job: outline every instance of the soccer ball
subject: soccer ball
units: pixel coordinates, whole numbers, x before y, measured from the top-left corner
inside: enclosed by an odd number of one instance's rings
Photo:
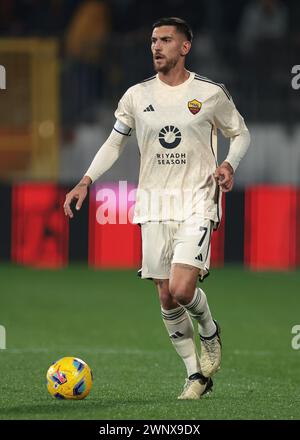
[[[91,369],[85,362],[78,358],[74,357],[63,357],[52,364],[47,372],[47,389],[52,396],[58,399],[65,399],[80,400],[85,398],[89,393],[92,387],[93,377]]]

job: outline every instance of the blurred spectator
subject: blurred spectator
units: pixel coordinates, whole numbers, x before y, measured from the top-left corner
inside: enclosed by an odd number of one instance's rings
[[[257,0],[252,2],[246,7],[242,16],[239,28],[239,37],[240,47],[242,51],[252,51],[261,40],[280,40],[285,36],[288,28],[288,12],[286,6],[278,0]]]
[[[105,54],[106,46],[110,32],[111,27],[110,18],[110,10],[107,1],[103,0],[85,0],[80,4],[72,17],[66,32],[65,41],[65,57],[62,75],[63,115],[63,122],[73,124],[79,122],[93,122],[95,118],[95,112],[98,106],[102,95],[103,69],[102,61]]]
[[[96,63],[100,60],[103,53],[104,45],[108,37],[110,30],[110,16],[108,6],[105,1],[97,0],[87,0],[79,5],[72,18],[66,33],[66,41],[65,45],[66,53],[69,57],[75,58],[83,62],[92,63]]]

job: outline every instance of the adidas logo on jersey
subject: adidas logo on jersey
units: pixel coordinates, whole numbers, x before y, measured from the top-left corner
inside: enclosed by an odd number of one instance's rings
[[[143,110],[145,112],[150,112],[155,111],[152,105],[150,105]]]

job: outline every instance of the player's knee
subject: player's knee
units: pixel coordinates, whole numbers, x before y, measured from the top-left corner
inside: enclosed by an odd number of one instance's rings
[[[169,289],[170,292],[173,298],[177,303],[184,304],[188,303],[190,301],[190,297],[193,295],[194,291],[193,290],[192,292],[190,287],[187,283],[177,282],[170,282]]]

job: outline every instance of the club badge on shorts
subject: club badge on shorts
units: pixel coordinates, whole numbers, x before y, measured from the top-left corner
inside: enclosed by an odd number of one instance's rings
[[[202,103],[195,99],[194,99],[188,102],[188,108],[191,113],[195,115],[196,114],[199,112],[202,106]]]

